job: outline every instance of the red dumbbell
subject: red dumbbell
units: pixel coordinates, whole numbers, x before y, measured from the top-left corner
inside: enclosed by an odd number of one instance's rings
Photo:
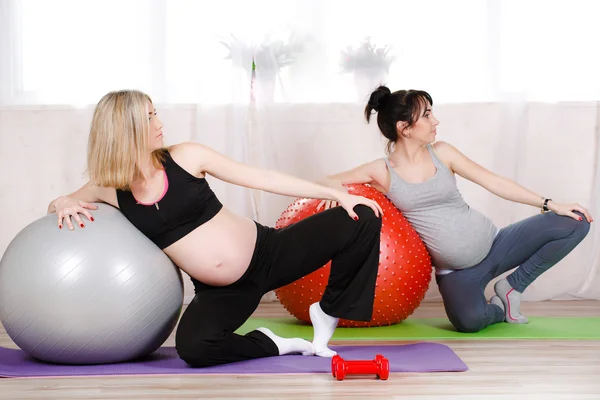
[[[332,359],[332,375],[338,380],[343,380],[347,375],[356,374],[376,374],[381,380],[388,380],[390,369],[389,364],[389,360],[380,354],[377,354],[374,360],[358,360],[346,361],[338,355],[335,355]]]

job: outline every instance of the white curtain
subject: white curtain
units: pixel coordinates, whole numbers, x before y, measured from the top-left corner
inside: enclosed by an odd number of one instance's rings
[[[122,88],[138,88],[152,95],[165,126],[166,140],[171,143],[187,140],[200,141],[237,160],[311,179],[344,170],[383,155],[384,144],[374,124],[366,125],[362,112],[367,95],[380,82],[394,90],[411,87],[426,90],[434,97],[434,110],[441,122],[438,137],[455,145],[464,153],[486,167],[557,201],[576,201],[588,206],[597,217],[600,212],[599,134],[600,54],[595,49],[600,27],[595,21],[600,7],[595,1],[482,0],[373,0],[369,2],[330,0],[251,1],[227,0],[211,3],[189,0],[0,0],[0,167],[5,172],[0,191],[0,255],[24,225],[43,215],[49,200],[84,183],[86,138],[93,106],[107,91]],[[558,265],[533,284],[526,293],[526,299],[600,298],[600,232],[594,227],[583,243]],[[291,198],[247,190],[210,180],[220,199],[232,210],[272,226]],[[534,208],[501,200],[462,178],[459,183],[467,202],[493,219],[501,227],[538,212]],[[433,283],[426,299],[440,299]]]

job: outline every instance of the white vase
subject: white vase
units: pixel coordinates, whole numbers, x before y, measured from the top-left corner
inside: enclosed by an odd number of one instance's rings
[[[264,104],[270,104],[274,102],[275,93],[275,89],[277,81],[277,71],[273,69],[265,70],[259,72],[257,67],[256,74],[256,79],[254,83],[254,88],[257,101]]]

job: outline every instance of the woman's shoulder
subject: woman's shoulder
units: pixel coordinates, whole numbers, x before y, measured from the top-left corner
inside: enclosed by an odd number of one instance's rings
[[[172,156],[187,157],[197,155],[197,153],[206,150],[211,150],[206,146],[196,142],[187,141],[174,144],[167,146],[162,149],[167,152]]]
[[[198,143],[190,142],[183,142],[174,144],[164,148],[166,155],[171,161],[190,174],[198,178],[203,177],[202,173],[199,169],[199,161],[201,157],[201,151],[204,146]]]
[[[443,141],[437,141],[430,145],[429,145],[435,155],[447,168],[451,169],[452,161],[458,153],[458,150],[454,146],[447,142]]]
[[[190,142],[181,142],[164,147],[161,149],[164,155],[169,158],[179,163],[186,163],[186,160],[193,157],[194,143]]]
[[[383,157],[375,159],[363,164],[364,168],[368,171],[370,176],[383,176],[387,173],[389,166],[389,161],[387,157]]]
[[[387,190],[382,188],[389,188],[390,184],[391,176],[391,170],[393,167],[390,163],[389,159],[386,157],[377,158],[366,164],[369,170],[369,174],[373,180],[381,189],[377,189],[385,193]]]
[[[434,150],[440,152],[438,151],[446,152],[456,150],[454,146],[449,143],[445,141],[437,141],[430,145]]]

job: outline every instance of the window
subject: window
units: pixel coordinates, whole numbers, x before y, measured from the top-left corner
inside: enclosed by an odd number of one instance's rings
[[[256,71],[254,90],[276,102],[361,102],[377,82],[387,83],[392,89],[417,88],[429,91],[438,102],[470,102],[502,100],[508,97],[539,101],[600,100],[600,85],[596,75],[600,68],[600,54],[595,49],[595,39],[600,36],[600,25],[594,21],[600,10],[600,3],[582,0],[554,1],[408,0],[373,0],[368,3],[337,0],[257,0],[253,1],[225,0],[210,3],[192,0],[115,0],[93,1],[65,0],[6,0],[14,23],[0,25],[0,33],[12,39],[12,46],[1,47],[0,59],[10,60],[12,67],[0,69],[0,86],[14,87],[8,101],[54,104],[93,104],[107,91],[124,88],[135,88],[148,92],[159,102],[182,103],[211,103],[248,102],[251,86],[252,46],[280,41],[285,45],[291,37],[300,38],[297,49],[288,47],[289,63],[276,74],[270,74],[267,65],[280,48],[265,54],[255,51]],[[389,46],[395,59],[386,75],[374,69],[366,75],[342,71],[340,64],[341,51],[350,46],[357,46],[367,37],[378,47]],[[233,52],[233,59],[224,43],[231,43],[234,37],[250,50]]]

